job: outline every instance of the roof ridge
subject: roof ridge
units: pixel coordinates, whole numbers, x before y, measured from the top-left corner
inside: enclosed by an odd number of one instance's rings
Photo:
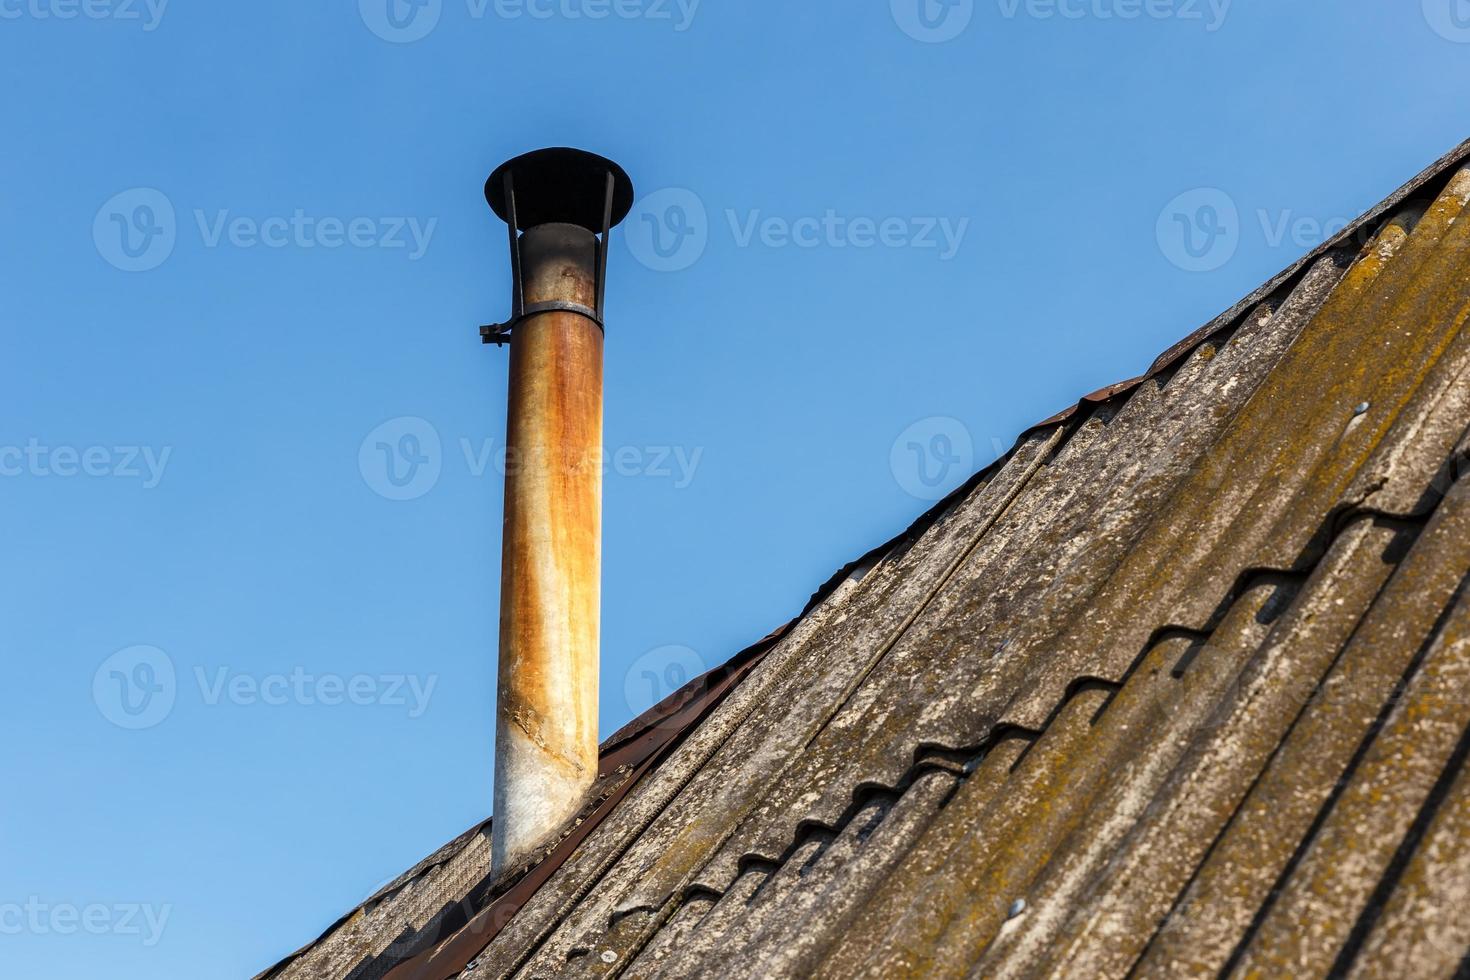
[[[442,932],[386,973],[388,980],[444,980],[474,961],[510,920],[647,774],[662,761],[758,666],[794,625],[814,612],[848,581],[921,537],[1011,461],[1037,433],[1073,425],[1089,410],[1126,400],[1145,383],[1175,370],[1200,348],[1226,332],[1238,329],[1263,304],[1294,289],[1324,257],[1350,265],[1373,242],[1368,232],[1375,231],[1405,203],[1448,182],[1456,167],[1470,159],[1470,143],[1467,139],[1340,232],[1156,357],[1144,374],[1094,391],[1060,412],[1022,431],[1012,447],[914,520],[904,531],[841,567],[815,591],[796,618],[673,693],[607,737],[600,749],[604,782],[599,793],[558,840],[540,849],[530,862],[495,881],[487,875],[469,894],[480,891],[485,904],[450,934]],[[258,980],[274,977],[357,914],[459,854],[474,835],[489,826],[488,819],[460,835],[337,921],[318,938],[260,975]],[[1385,514],[1349,504],[1328,516],[1326,544],[1304,569],[1244,569],[1240,575],[1309,575],[1334,541],[1359,519],[1427,520],[1426,516]],[[1069,683],[1048,719],[1049,725],[1086,677],[1079,674]],[[1142,658],[1171,627],[1164,625],[1152,634],[1138,657]],[[922,742],[903,777],[913,777],[921,764]],[[1117,682],[1098,676],[1097,680],[1116,687],[1126,682],[1139,660]],[[800,826],[783,856],[802,843]],[[1005,729],[1006,718],[998,715],[991,736]],[[1228,608],[1212,619],[1212,629],[1218,626]],[[1230,594],[1232,603],[1241,597],[1237,584]]]

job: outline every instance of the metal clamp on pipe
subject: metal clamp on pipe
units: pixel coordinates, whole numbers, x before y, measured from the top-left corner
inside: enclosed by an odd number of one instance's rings
[[[523,321],[540,313],[557,311],[574,313],[587,318],[597,325],[600,330],[604,329],[599,311],[579,303],[567,301],[547,301],[526,306],[521,314],[502,324],[487,325],[480,328],[482,342],[502,346],[509,342],[511,331]]]

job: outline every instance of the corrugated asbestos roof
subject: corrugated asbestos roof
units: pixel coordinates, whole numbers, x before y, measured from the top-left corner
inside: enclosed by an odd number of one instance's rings
[[[1465,144],[1335,240],[1160,358],[1144,377],[1103,391],[1026,433],[1013,450],[902,535],[836,575],[796,621],[620,732],[604,747],[603,782],[577,826],[528,872],[489,882],[487,826],[469,831],[264,976],[410,980],[569,976],[688,977],[1343,975],[1449,976],[1470,971],[1470,479],[1470,264],[1470,144]]]

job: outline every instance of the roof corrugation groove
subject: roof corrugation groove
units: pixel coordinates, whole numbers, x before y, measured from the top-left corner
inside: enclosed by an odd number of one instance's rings
[[[849,568],[658,751],[609,775],[622,793],[541,871],[547,880],[495,914],[478,844],[452,846],[319,944],[276,975],[374,977],[401,961],[391,980],[508,977],[1229,975],[1452,974],[1470,961],[1470,791],[1464,766],[1470,742],[1470,480],[1458,479],[1470,456],[1470,171],[1447,164],[1365,218],[1364,247],[1340,238],[1160,360],[1146,378],[1107,390],[1026,434],[1011,453],[902,537]],[[355,954],[345,932],[361,919],[374,939]]]

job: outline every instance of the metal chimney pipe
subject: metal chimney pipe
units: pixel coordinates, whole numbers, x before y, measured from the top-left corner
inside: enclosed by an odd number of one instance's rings
[[[485,343],[510,344],[509,389],[491,868],[496,875],[516,867],[570,823],[585,803],[598,771],[598,700],[602,467],[603,293],[608,232],[631,208],[633,189],[625,173],[609,160],[579,150],[547,149],[517,157],[494,171],[486,185],[487,200],[509,226],[513,285],[513,313],[509,322],[481,329]]]

